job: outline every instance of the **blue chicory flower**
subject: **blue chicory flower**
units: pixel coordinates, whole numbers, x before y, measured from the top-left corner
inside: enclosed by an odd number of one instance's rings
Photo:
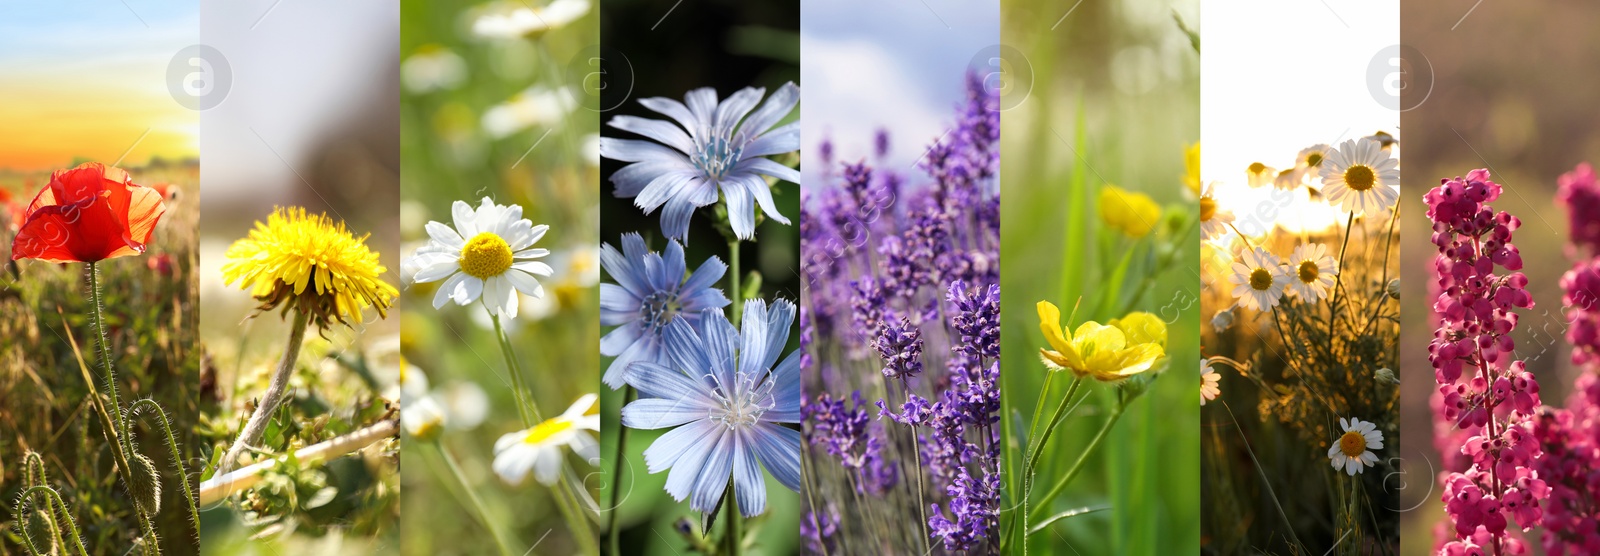
[[[728,266],[714,256],[703,262],[691,276],[685,277],[686,265],[683,247],[676,241],[670,241],[664,254],[651,253],[639,233],[623,234],[621,252],[609,244],[602,244],[601,265],[616,284],[600,284],[601,326],[618,326],[600,340],[601,355],[615,357],[601,380],[614,390],[624,385],[624,374],[629,364],[639,360],[668,366],[672,361],[662,348],[662,337],[668,324],[680,315],[696,328],[700,325],[702,310],[725,308],[730,302],[721,291],[712,287],[725,275]]]

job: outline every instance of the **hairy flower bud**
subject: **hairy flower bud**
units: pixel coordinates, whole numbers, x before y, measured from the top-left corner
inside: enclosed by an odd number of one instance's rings
[[[158,514],[160,509],[161,490],[160,477],[152,461],[142,454],[132,452],[129,462],[129,475],[131,480],[129,486],[129,495],[143,512],[150,515]]]

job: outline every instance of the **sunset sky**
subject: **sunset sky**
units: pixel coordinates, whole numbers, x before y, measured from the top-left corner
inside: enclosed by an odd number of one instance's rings
[[[77,157],[112,163],[127,153],[122,165],[141,166],[153,155],[169,159],[198,156],[199,113],[180,106],[167,92],[166,68],[174,53],[198,41],[199,3],[131,0],[124,2],[48,2],[0,0],[0,87],[0,169],[41,170],[64,167]]]

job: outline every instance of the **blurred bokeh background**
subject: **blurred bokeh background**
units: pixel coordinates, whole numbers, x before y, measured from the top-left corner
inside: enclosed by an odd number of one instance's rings
[[[699,87],[714,87],[720,100],[745,87],[764,87],[769,94],[788,81],[800,84],[800,13],[798,1],[756,2],[725,0],[680,3],[675,0],[606,0],[601,7],[605,86],[599,103],[601,123],[615,115],[626,114],[655,119],[667,119],[637,103],[639,98],[664,97],[682,100],[686,92]],[[623,496],[615,517],[621,525],[621,551],[625,554],[670,555],[688,551],[686,542],[673,526],[681,518],[699,519],[686,502],[675,502],[664,490],[667,473],[647,474],[641,453],[662,431],[629,431],[623,474],[619,481],[604,481],[601,508],[610,508],[610,485],[615,483]],[[799,186],[781,182],[772,190],[778,210],[796,225],[785,225],[767,218],[757,228],[755,241],[741,242],[741,273],[761,272],[761,298],[799,301]],[[640,232],[658,252],[666,244],[660,229],[660,210],[647,216],[628,199],[616,199],[605,177],[623,165],[609,159],[602,163],[599,184],[600,240],[618,246],[622,233]],[[799,497],[767,475],[768,508],[760,523],[746,522],[746,529],[761,527],[755,554],[788,554],[797,549]],[[712,206],[698,211],[691,221],[685,252],[690,269],[713,255],[728,263],[728,244],[714,227]],[[623,393],[602,387],[603,425],[602,455],[608,476],[611,470]],[[638,137],[606,127],[606,136]],[[779,125],[800,117],[802,106]],[[791,349],[797,344],[799,326],[795,326]],[[731,272],[718,287],[728,288]]]
[[[257,303],[243,289],[224,283],[220,270],[226,248],[279,206],[299,206],[341,221],[379,255],[389,283],[399,286],[399,58],[399,7],[391,3],[308,4],[270,1],[220,2],[201,2],[200,41],[216,50],[205,59],[214,82],[199,122],[204,138],[200,233],[201,336],[207,356],[202,372],[200,432],[207,438],[206,456],[227,446],[259,396],[283,351],[289,324],[276,313],[251,316]],[[260,487],[203,513],[203,543],[207,553],[252,554],[273,552],[370,553],[397,549],[399,537],[399,444],[392,438],[322,465],[286,466],[273,471]],[[266,437],[271,452],[287,452],[382,420],[388,402],[380,392],[398,376],[399,317],[393,310],[385,320],[368,310],[365,324],[308,334],[282,418]]]
[[[503,323],[536,403],[547,419],[565,410],[574,400],[599,388],[598,320],[598,90],[585,84],[598,34],[598,18],[589,2],[424,2],[401,2],[401,232],[407,257],[428,240],[423,226],[431,220],[450,222],[451,203],[460,200],[476,207],[484,197],[523,207],[524,218],[551,227],[538,245],[553,252],[546,260],[556,272],[542,281],[545,297],[521,296],[518,317]],[[547,488],[531,479],[511,486],[493,473],[494,443],[502,435],[522,430],[509,374],[491,323],[482,305],[431,307],[437,283],[404,286],[401,349],[410,373],[426,377],[428,390],[445,406],[445,429],[438,446],[456,459],[466,482],[513,541],[513,548],[540,554],[566,554],[579,552]],[[423,555],[482,554],[497,551],[493,539],[475,517],[440,452],[414,440],[404,449],[404,553]],[[526,29],[508,34],[485,34],[481,19],[542,9]],[[600,482],[597,468],[569,454],[570,465],[584,481],[590,498]]]
[[[1007,58],[1017,84],[1031,83],[1031,88],[1003,93],[1002,135],[1003,391],[1022,419],[1029,419],[1046,374],[1037,351],[1044,344],[1034,304],[1048,299],[1069,313],[1080,294],[1084,302],[1076,321],[1120,317],[1093,309],[1113,287],[1109,275],[1126,247],[1125,239],[1099,227],[1098,189],[1110,184],[1149,195],[1169,211],[1193,213],[1196,200],[1185,188],[1185,149],[1200,137],[1199,56],[1179,20],[1191,30],[1199,27],[1199,1],[1179,0],[1172,2],[1080,3],[1007,1],[1002,4],[1002,37],[1022,55]],[[1058,521],[1030,547],[1052,554],[1186,554],[1199,552],[1199,457],[1197,381],[1199,286],[1194,252],[1186,249],[1166,268],[1154,268],[1154,251],[1129,276],[1160,273],[1137,308],[1169,320],[1169,369],[1124,415],[1082,473],[1042,516],[1085,506],[1111,509]],[[1067,471],[1102,423],[1113,401],[1109,388],[1090,383],[1088,401],[1063,422],[1056,440],[1058,453],[1041,461],[1039,477],[1057,477]],[[1081,225],[1078,248],[1068,250],[1072,227]],[[1069,195],[1073,182],[1083,183],[1081,197]],[[1162,222],[1151,235],[1175,233]]]
[[[1493,208],[1517,215],[1524,224],[1514,234],[1536,306],[1523,312],[1515,334],[1516,354],[1537,377],[1544,405],[1563,406],[1581,369],[1571,364],[1559,279],[1572,263],[1563,251],[1568,241],[1568,217],[1554,202],[1557,178],[1581,162],[1600,160],[1600,113],[1592,99],[1594,75],[1588,71],[1600,58],[1600,37],[1588,31],[1600,23],[1600,6],[1578,2],[1560,2],[1538,6],[1486,3],[1480,6],[1439,0],[1406,0],[1401,7],[1408,73],[1401,119],[1409,163],[1401,178],[1408,184],[1401,199],[1403,236],[1402,386],[1405,470],[1402,541],[1403,554],[1426,554],[1434,548],[1435,528],[1445,517],[1437,481],[1439,458],[1432,441],[1433,416],[1427,403],[1435,385],[1426,351],[1434,329],[1428,288],[1436,249],[1425,232],[1430,226],[1421,197],[1441,179],[1462,176],[1475,168],[1489,168],[1492,179],[1506,188]],[[1537,529],[1526,535],[1535,554],[1540,554]]]
[[[26,552],[11,519],[24,482],[24,453],[34,450],[42,455],[50,485],[58,491],[75,518],[90,554],[115,555],[127,552],[140,532],[133,505],[113,468],[113,457],[88,398],[91,385],[104,395],[106,385],[96,357],[85,264],[52,264],[29,260],[11,262],[11,244],[28,203],[49,183],[52,172],[94,161],[127,169],[134,183],[174,192],[144,254],[99,263],[109,345],[116,366],[119,396],[124,405],[144,397],[154,399],[167,410],[184,460],[198,466],[200,454],[194,433],[200,354],[197,344],[195,281],[198,206],[197,115],[168,96],[162,77],[172,56],[197,39],[198,3],[136,2],[128,7],[50,4],[4,1],[0,9],[0,129],[0,209],[0,381],[0,530],[0,555]],[[155,523],[165,554],[195,554],[194,535],[165,441],[158,441],[159,427],[151,420],[134,425],[140,452],[155,461],[166,487]]]

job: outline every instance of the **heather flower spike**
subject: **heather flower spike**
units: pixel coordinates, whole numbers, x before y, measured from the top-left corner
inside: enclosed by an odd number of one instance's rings
[[[787,82],[762,103],[765,89],[748,87],[719,102],[716,91],[708,87],[689,91],[683,103],[660,97],[640,99],[642,106],[669,117],[673,122],[622,115],[609,120],[610,127],[648,137],[651,141],[605,137],[600,140],[601,156],[630,164],[610,175],[616,197],[631,198],[647,215],[661,209],[661,230],[668,237],[687,241],[690,217],[697,208],[715,204],[719,196],[726,201],[730,226],[741,241],[754,238],[756,206],[768,217],[788,225],[789,220],[779,213],[765,176],[799,184],[800,172],[766,157],[799,150],[800,123],[796,121],[774,128],[799,103],[799,86]]]

